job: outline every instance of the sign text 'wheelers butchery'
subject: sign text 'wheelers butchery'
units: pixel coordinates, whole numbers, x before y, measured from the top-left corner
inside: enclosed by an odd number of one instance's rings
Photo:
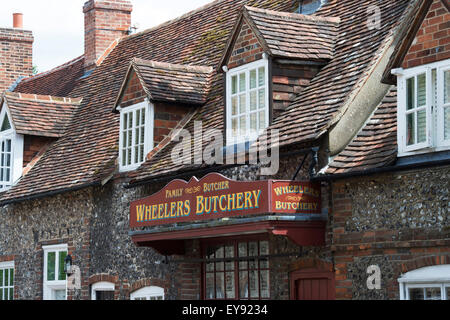
[[[160,191],[148,197],[131,203],[130,222],[130,228],[215,219],[227,217],[268,214],[275,213],[300,214],[317,214],[321,212],[320,201],[320,185],[308,182],[270,180],[266,181],[252,181],[248,182],[234,181],[216,173],[212,173],[199,180],[194,177],[188,182],[181,180],[174,180]]]

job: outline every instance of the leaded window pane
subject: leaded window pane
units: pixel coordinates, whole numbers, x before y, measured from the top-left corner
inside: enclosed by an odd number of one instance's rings
[[[209,299],[213,299],[215,298],[214,291],[214,273],[207,273],[206,276],[206,298]]]
[[[225,278],[226,276],[226,297],[229,299],[234,299],[235,297],[235,276],[234,272],[227,272]]]
[[[250,270],[249,273],[250,292],[250,297],[253,298],[258,298],[259,296],[259,286],[258,271],[256,270]]]
[[[225,297],[225,290],[224,277],[224,273],[220,272],[221,273],[216,273],[216,299],[224,299]]]
[[[261,298],[268,298],[270,297],[269,288],[269,270],[261,270],[260,273],[260,280],[261,294]]]

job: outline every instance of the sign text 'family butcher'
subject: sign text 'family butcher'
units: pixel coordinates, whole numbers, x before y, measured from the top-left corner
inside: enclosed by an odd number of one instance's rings
[[[212,173],[199,180],[194,177],[188,182],[178,179],[171,182],[163,189],[151,196],[131,203],[130,224],[132,228],[185,222],[189,222],[223,218],[227,217],[244,216],[278,213],[297,214],[316,214],[321,212],[320,201],[320,185],[308,182],[288,181],[277,181],[273,180],[244,182],[231,180],[217,173]]]

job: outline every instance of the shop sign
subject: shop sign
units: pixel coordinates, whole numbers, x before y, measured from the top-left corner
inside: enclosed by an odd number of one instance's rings
[[[231,180],[217,173],[212,173],[199,180],[194,177],[188,182],[178,179],[171,182],[160,191],[146,198],[132,202],[130,210],[130,224],[131,228],[216,219],[231,217],[256,215],[276,213],[293,214],[317,214],[321,212],[320,201],[320,185],[308,182],[270,180],[266,181],[254,181],[244,182]]]

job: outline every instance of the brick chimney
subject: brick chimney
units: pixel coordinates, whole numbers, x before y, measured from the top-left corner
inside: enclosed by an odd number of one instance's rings
[[[90,0],[85,3],[83,9],[85,20],[85,69],[89,70],[94,68],[97,61],[116,39],[120,38],[128,34],[128,31],[131,26],[131,19],[132,5],[130,1],[122,0]]]
[[[34,39],[31,31],[23,30],[23,16],[19,13],[13,13],[13,28],[0,28],[0,94],[7,90],[22,77],[27,77],[32,75],[33,66],[32,65],[32,47]]]

